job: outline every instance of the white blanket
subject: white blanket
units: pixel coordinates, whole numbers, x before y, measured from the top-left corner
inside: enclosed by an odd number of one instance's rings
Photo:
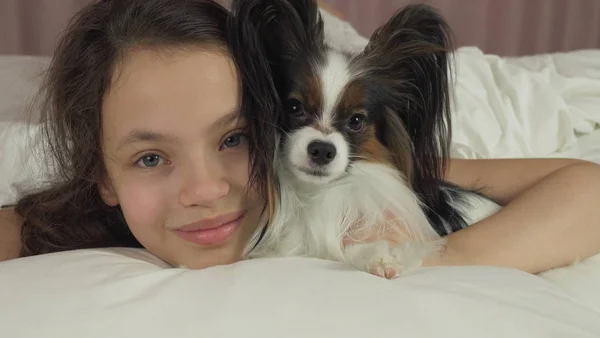
[[[579,148],[578,137],[596,132],[600,124],[600,50],[591,50],[523,58],[504,58],[494,55],[486,55],[478,48],[461,48],[456,52],[457,60],[456,102],[453,111],[453,155],[457,157],[476,158],[538,157],[553,156],[581,157],[584,150]]]

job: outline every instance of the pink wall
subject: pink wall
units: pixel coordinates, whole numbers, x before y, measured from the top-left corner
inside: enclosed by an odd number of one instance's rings
[[[600,48],[600,0],[430,0],[425,1],[438,8],[446,18],[454,30],[457,46],[471,45],[478,46],[486,52],[503,55],[520,55],[590,48]],[[391,16],[393,12],[403,6],[416,0],[324,0],[339,9],[348,21],[352,22],[361,34],[368,36]]]
[[[51,54],[58,36],[72,15],[82,6],[91,1],[81,0],[0,0],[0,33],[0,54]]]
[[[600,0],[428,0],[442,11],[454,29],[458,46],[475,45],[487,52],[502,55],[519,55],[589,48],[600,48]],[[0,54],[51,54],[56,40],[72,15],[85,4],[94,0],[0,0]],[[396,9],[415,0],[324,0],[335,7],[364,35],[369,36],[374,29],[385,22]]]

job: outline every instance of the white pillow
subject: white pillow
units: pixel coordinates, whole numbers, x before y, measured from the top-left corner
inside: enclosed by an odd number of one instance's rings
[[[600,337],[600,314],[573,299],[543,279],[515,270],[486,267],[427,268],[392,282],[364,273],[347,269],[338,263],[300,258],[254,260],[200,270],[189,270],[170,268],[144,251],[131,250],[86,250],[52,254],[9,261],[0,264],[0,337],[19,338],[142,337],[146,338],[251,337],[341,337],[348,338],[361,337],[448,337],[475,338]]]
[[[50,61],[49,57],[24,56],[16,55],[0,55],[0,205],[10,204],[15,202],[18,193],[28,184],[32,184],[39,181],[41,173],[39,165],[44,166],[43,162],[35,161],[39,154],[32,154],[32,146],[28,141],[36,132],[37,126],[26,126],[29,116],[34,122],[39,112],[33,111],[31,117],[28,110],[30,103],[40,83],[44,71]]]
[[[43,155],[40,140],[39,125],[18,121],[4,122],[0,121],[0,206],[16,203],[17,199],[23,192],[36,187],[43,183],[48,176],[50,166]]]

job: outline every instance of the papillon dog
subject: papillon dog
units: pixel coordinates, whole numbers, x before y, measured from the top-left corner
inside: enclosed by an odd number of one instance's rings
[[[434,257],[443,250],[445,236],[497,211],[500,206],[477,192],[464,190],[443,180],[451,135],[449,104],[450,56],[451,41],[450,29],[440,14],[427,5],[417,4],[404,7],[374,33],[362,53],[352,55],[335,51],[325,43],[323,23],[316,2],[311,0],[233,0],[230,20],[231,48],[239,68],[243,90],[242,109],[258,109],[246,114],[262,125],[267,121],[276,126],[277,134],[260,136],[276,139],[268,225],[258,231],[246,249],[246,258],[277,256],[303,256],[341,261],[361,270],[391,279],[422,265],[425,259]],[[345,236],[353,236],[353,245],[343,246]],[[374,234],[378,237],[374,241],[365,239]]]

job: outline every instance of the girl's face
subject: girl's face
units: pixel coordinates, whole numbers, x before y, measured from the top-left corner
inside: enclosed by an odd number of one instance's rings
[[[164,51],[138,49],[130,52],[115,73],[111,89],[106,95],[102,108],[103,148],[108,177],[99,187],[105,203],[112,206],[120,205],[130,230],[140,243],[152,253],[174,265],[183,265],[196,269],[235,262],[240,259],[243,248],[258,226],[264,200],[246,187],[249,179],[249,155],[244,122],[238,115],[240,95],[236,69],[231,59],[220,52],[196,49]]]

